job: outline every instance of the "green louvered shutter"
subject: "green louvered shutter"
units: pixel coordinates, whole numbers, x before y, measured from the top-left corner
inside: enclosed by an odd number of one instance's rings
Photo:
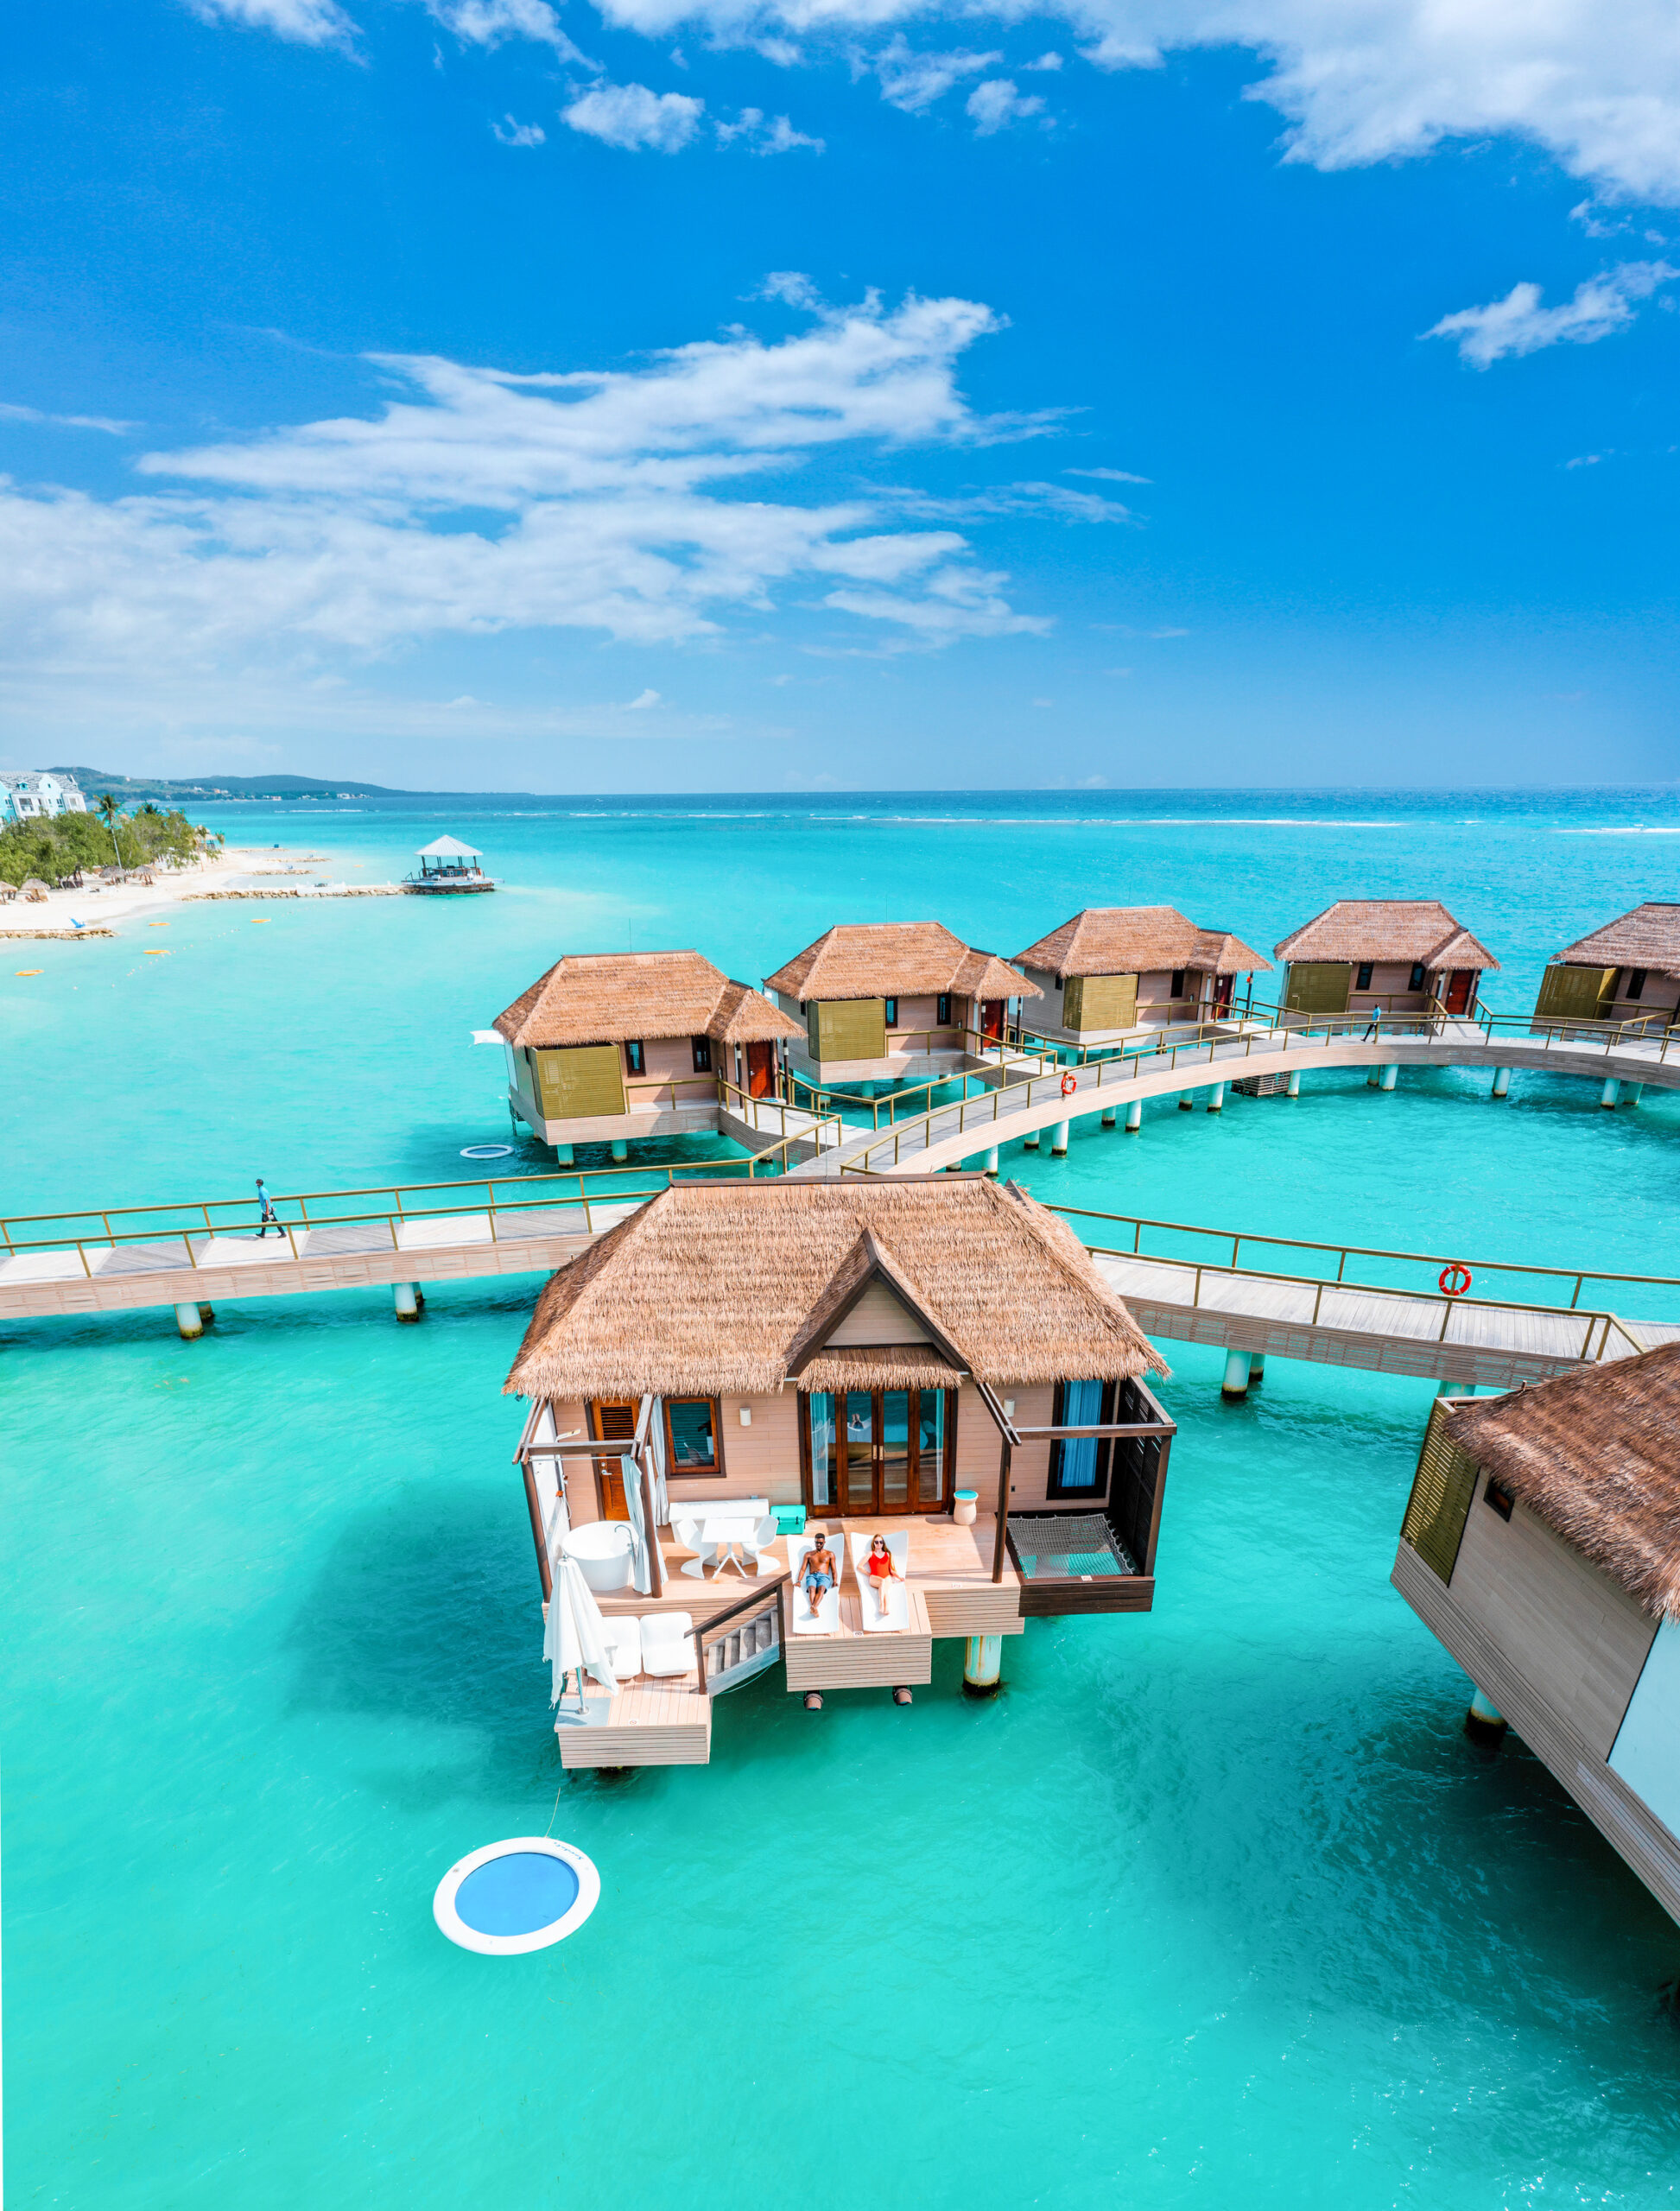
[[[1077,1029],[1104,1030],[1126,1029],[1136,1024],[1138,977],[1135,974],[1088,976],[1083,979],[1081,1020],[1066,1024]]]
[[[626,1112],[619,1047],[614,1044],[539,1050],[536,1054],[543,1117],[550,1120],[622,1115]]]
[[[815,1056],[819,1063],[882,1059],[886,1056],[885,1006],[884,998],[822,1002],[815,1006],[817,1043]]]
[[[1340,1014],[1347,1011],[1353,970],[1349,963],[1290,963],[1288,972],[1287,1010],[1310,1014]]]
[[[1478,1464],[1450,1438],[1446,1403],[1437,1401],[1431,1411],[1402,1529],[1402,1537],[1444,1584],[1449,1584],[1478,1479]]]
[[[1537,1017],[1590,1021],[1607,1018],[1617,969],[1598,969],[1556,963],[1546,969],[1536,1009]]]

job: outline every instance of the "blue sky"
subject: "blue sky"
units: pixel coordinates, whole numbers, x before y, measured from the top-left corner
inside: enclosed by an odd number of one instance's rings
[[[1675,776],[1674,515],[1680,483],[1680,30],[1667,9],[1497,10],[1472,0],[1074,0],[1053,14],[908,8],[892,0],[614,0],[607,13],[573,0],[113,0],[35,11],[15,24],[0,116],[0,755],[185,775],[287,768],[410,785],[549,789],[1663,781]]]

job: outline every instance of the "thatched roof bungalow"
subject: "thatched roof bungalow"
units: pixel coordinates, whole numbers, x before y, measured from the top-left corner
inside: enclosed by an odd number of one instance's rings
[[[1044,1003],[1033,1019],[1040,1033],[1060,1041],[1089,1043],[1116,1041],[1138,1029],[1219,1019],[1231,1011],[1236,979],[1270,970],[1271,963],[1231,932],[1200,928],[1171,906],[1085,909],[1015,957],[1015,963],[1040,990]]]
[[[564,956],[535,981],[492,1024],[507,1048],[510,1103],[515,1114],[566,1158],[578,1141],[612,1141],[619,1156],[629,1139],[718,1128],[729,1100],[719,1092],[720,1080],[751,1097],[773,1097],[782,1084],[787,1044],[802,1034],[797,1025],[749,986],[729,978],[695,950]]]
[[[1278,942],[1274,956],[1286,966],[1283,1003],[1287,1010],[1317,1015],[1425,1011],[1437,1003],[1454,1016],[1474,1012],[1481,973],[1498,969],[1499,962],[1437,900],[1340,900]]]
[[[928,1598],[934,1635],[1009,1633],[1029,1611],[1144,1608],[1150,1600],[1170,1423],[1146,1384],[1168,1370],[1071,1231],[1022,1190],[973,1175],[776,1180],[673,1186],[555,1275],[540,1296],[505,1388],[534,1401],[526,1479],[535,1530],[552,1529],[557,1506],[567,1527],[639,1516],[623,1468],[638,1436],[648,1445],[648,1505],[657,1524],[738,1499],[911,1530],[912,1546],[946,1530],[965,1489],[967,1522],[992,1524],[980,1554],[965,1533],[969,1568]],[[1075,1513],[1089,1560],[1075,1576],[1041,1529]],[[997,1521],[1003,1480],[1011,1517]],[[564,1440],[584,1440],[568,1461]]]
[[[1654,1017],[1664,1028],[1675,1025],[1680,1007],[1680,903],[1646,902],[1563,949],[1547,966],[1536,1009],[1537,1018],[1557,1020],[1635,1020]]]
[[[815,1082],[928,1079],[954,1071],[970,1057],[977,1037],[1003,1038],[1012,1005],[1039,990],[995,954],[968,946],[940,923],[837,924],[764,980],[764,990],[786,1013],[797,1016],[806,1034],[792,1055],[795,1067]]]
[[[1440,1400],[1433,1410],[1407,1510],[1392,1579],[1476,1683],[1480,1719],[1511,1724],[1671,1914],[1680,1919],[1680,1341],[1635,1357],[1587,1368],[1487,1401]]]

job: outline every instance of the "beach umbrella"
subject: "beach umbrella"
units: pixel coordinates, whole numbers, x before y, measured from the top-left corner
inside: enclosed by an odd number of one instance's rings
[[[602,1615],[579,1563],[562,1553],[555,1571],[544,1641],[544,1654],[552,1665],[551,1704],[560,1703],[568,1673],[578,1673],[580,1707],[583,1701],[582,1676],[587,1672],[612,1695],[619,1686],[610,1663]]]

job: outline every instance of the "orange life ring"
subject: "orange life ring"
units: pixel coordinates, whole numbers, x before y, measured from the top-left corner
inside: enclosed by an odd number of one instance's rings
[[[1077,1091],[1078,1086],[1077,1079],[1070,1071],[1063,1074],[1061,1084],[1061,1094],[1064,1097],[1071,1096]]]
[[[1443,1294],[1449,1298],[1462,1296],[1471,1286],[1473,1278],[1470,1270],[1461,1262],[1454,1262],[1442,1268],[1438,1279],[1439,1286]]]

